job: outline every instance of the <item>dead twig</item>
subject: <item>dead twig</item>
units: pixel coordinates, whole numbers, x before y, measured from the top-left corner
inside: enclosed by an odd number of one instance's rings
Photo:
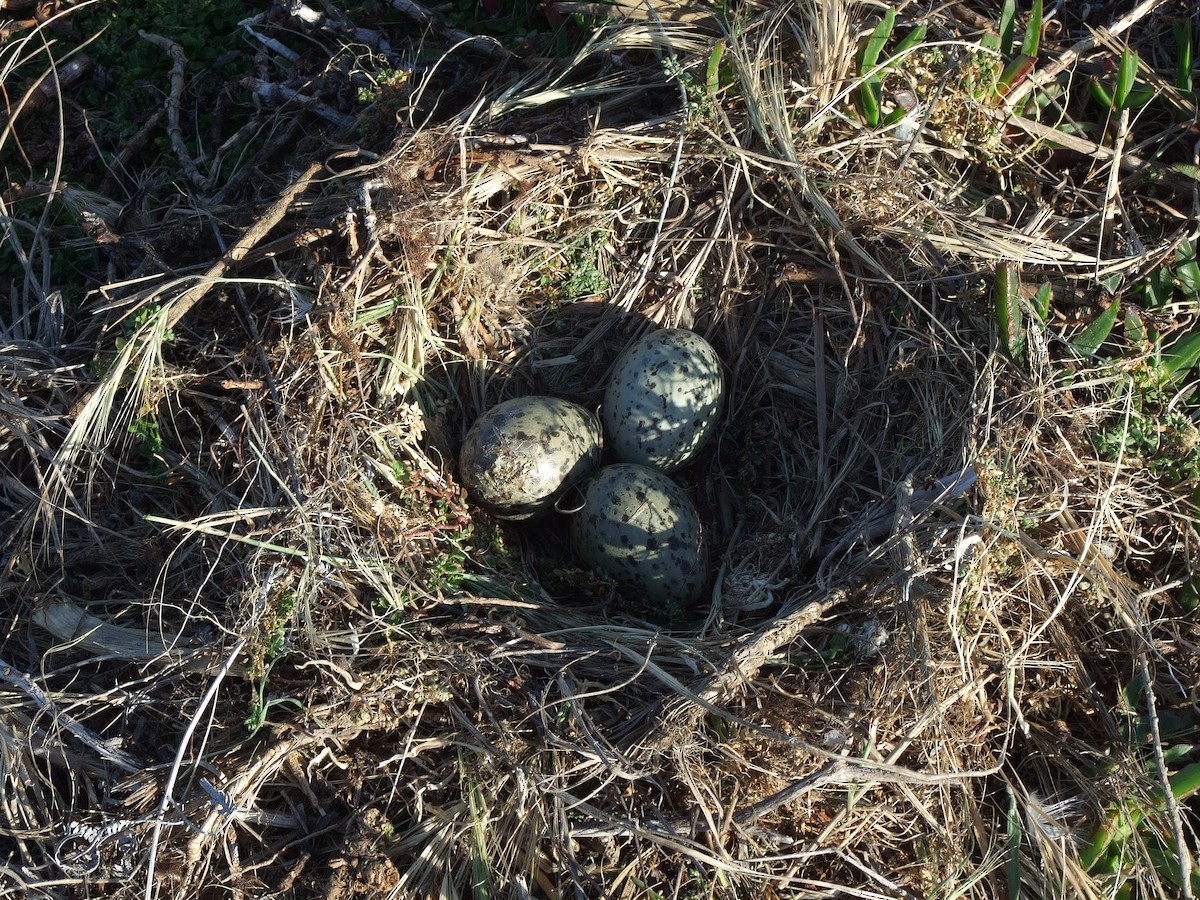
[[[286,214],[294,200],[307,189],[324,166],[322,162],[311,163],[298,177],[223,256],[195,284],[174,301],[167,317],[166,328],[172,329],[216,283],[228,270],[246,257],[250,252]]]
[[[429,9],[411,0],[387,0],[390,6],[413,19],[421,26],[436,32],[445,39],[492,58],[502,60],[510,59],[515,55],[495,40],[477,36],[450,26]]]
[[[28,676],[19,672],[4,660],[0,659],[0,679],[18,688],[30,698],[42,711],[50,713],[56,723],[74,736],[104,759],[114,764],[124,771],[131,773],[140,771],[145,767],[137,758],[126,752],[112,749],[92,731],[72,717],[58,708],[58,704],[38,685]]]
[[[202,190],[211,189],[211,182],[200,173],[183,140],[180,119],[180,112],[185,84],[186,57],[180,45],[164,37],[140,29],[138,33],[141,38],[167,52],[172,60],[170,80],[171,87],[165,102],[168,125],[168,136],[172,147],[184,171],[193,184]]]

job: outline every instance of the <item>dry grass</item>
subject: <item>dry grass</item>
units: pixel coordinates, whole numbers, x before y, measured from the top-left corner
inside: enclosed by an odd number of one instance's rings
[[[1177,600],[1197,558],[1191,485],[1167,484],[1134,458],[1100,459],[1091,434],[1130,409],[1132,356],[1118,365],[1078,362],[1052,346],[1021,368],[995,352],[986,274],[998,259],[1085,284],[1106,272],[1144,271],[1193,226],[1195,194],[1120,183],[1121,228],[1108,217],[1119,153],[1061,167],[954,87],[979,21],[939,9],[923,17],[951,62],[912,66],[911,87],[930,103],[925,130],[912,140],[863,128],[849,113],[857,41],[873,23],[874,8],[829,0],[753,10],[733,24],[676,5],[607,25],[577,57],[499,71],[469,100],[449,89],[461,64],[453,52],[386,90],[350,140],[317,111],[262,110],[263,134],[305,116],[293,170],[240,175],[171,203],[149,188],[135,223],[118,223],[108,197],[49,180],[78,221],[106,220],[82,241],[101,263],[87,297],[58,295],[40,265],[64,246],[48,223],[27,234],[4,207],[9,247],[27,257],[0,334],[0,595],[7,610],[0,675],[0,896],[63,897],[896,897],[1107,896],[1111,881],[1080,866],[1080,847],[1113,806],[1157,790],[1173,738],[1133,739],[1134,726],[1197,720],[1197,618]],[[572,564],[557,522],[503,528],[472,507],[455,482],[455,451],[470,421],[500,398],[542,390],[595,406],[606,367],[644,327],[689,326],[710,338],[726,362],[731,395],[717,445],[681,476],[708,525],[716,566],[711,602],[690,616],[661,622]],[[1137,839],[1128,841],[1141,896],[1173,896]],[[1153,832],[1195,848],[1195,810],[1162,813]],[[704,95],[705,65],[715,40],[727,46],[720,96]],[[332,88],[319,97],[339,117],[357,112]]]

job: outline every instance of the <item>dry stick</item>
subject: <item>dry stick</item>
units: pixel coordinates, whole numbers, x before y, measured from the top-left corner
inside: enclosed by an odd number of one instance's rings
[[[264,81],[255,77],[247,76],[242,79],[241,85],[268,103],[282,105],[292,102],[340,128],[348,128],[354,124],[355,119],[339,112],[315,97],[304,94],[297,90],[280,83]]]
[[[1113,149],[1113,161],[1110,165],[1106,188],[1097,244],[1096,275],[1098,280],[1103,252],[1104,238],[1110,221],[1115,224],[1117,212],[1120,205],[1119,183],[1120,163],[1124,155],[1124,149],[1128,134],[1129,112],[1127,108],[1120,109]]]
[[[777,618],[742,640],[737,648],[731,652],[720,669],[712,674],[695,693],[679,685],[676,697],[664,703],[658,721],[665,726],[659,736],[650,742],[650,746],[661,750],[673,743],[676,735],[694,732],[706,712],[718,711],[720,706],[733,697],[736,691],[753,680],[766,662],[778,649],[794,640],[804,629],[821,620],[830,609],[848,599],[854,588],[839,588],[829,592],[824,599],[811,601],[783,616]],[[637,660],[657,675],[657,667],[650,664],[647,658]]]
[[[180,120],[180,110],[185,81],[186,57],[181,46],[159,35],[139,30],[139,37],[166,51],[172,60],[171,81],[171,89],[165,103],[168,122],[168,136],[174,151],[182,167],[193,184],[205,191],[211,186],[198,170],[183,141]]]
[[[283,217],[295,199],[308,188],[315,176],[325,165],[321,162],[314,162],[280,196],[265,212],[197,283],[182,294],[172,305],[166,321],[166,329],[171,329],[183,318],[198,301],[202,299],[227,270],[247,256],[250,252]]]
[[[158,882],[155,876],[157,855],[165,813],[172,800],[172,794],[180,773],[189,744],[205,712],[214,700],[225,677],[233,667],[248,639],[244,637],[237,642],[216,674],[192,715],[182,736],[155,815],[147,864],[144,900],[153,900]]]
[[[736,690],[753,680],[766,662],[778,649],[794,640],[804,629],[820,620],[830,608],[845,601],[862,584],[831,590],[824,599],[812,601],[773,621],[752,635],[748,636],[728,658],[720,671],[714,673],[696,693],[702,703],[716,706],[731,698]],[[907,524],[910,528],[919,515],[941,503],[966,491],[977,480],[974,470],[970,467],[941,479],[931,487],[912,494],[907,498],[908,509],[912,517]],[[881,534],[897,528],[893,511],[889,508],[880,523]],[[704,711],[704,706],[692,706],[685,721],[695,724]]]
[[[1153,739],[1152,744],[1157,768],[1167,808],[1167,815],[1176,842],[1177,856],[1180,866],[1180,877],[1181,897],[1185,900],[1192,900],[1193,896],[1191,889],[1191,852],[1187,845],[1179,808],[1171,786],[1164,755],[1153,685],[1144,649],[1139,652],[1138,661],[1143,683],[1149,721]]]
[[[413,19],[423,27],[436,31],[444,37],[473,49],[487,56],[504,60],[511,59],[515,55],[497,41],[469,33],[448,25],[430,10],[412,0],[387,0],[390,6]]]
[[[1094,48],[1101,42],[1094,30],[1091,35],[1081,40],[1062,53],[1057,60],[1043,69],[1037,71],[1008,94],[1005,99],[1005,108],[1010,111],[1031,92],[1054,80],[1058,75],[1075,64],[1081,55]],[[1117,37],[1164,2],[1164,0],[1145,0],[1123,16],[1113,21],[1105,30],[1108,36]]]
[[[160,108],[153,113],[142,126],[122,147],[112,164],[108,166],[105,176],[98,192],[105,196],[112,196],[116,189],[117,173],[125,171],[138,153],[142,150],[152,134],[159,125],[166,114],[166,110]]]
[[[709,704],[718,705],[732,698],[737,690],[752,681],[771,656],[784,646],[795,640],[803,630],[819,621],[833,607],[847,600],[852,593],[852,589],[841,588],[831,591],[824,599],[811,601],[786,615],[774,620],[768,625],[752,635],[733,651],[719,671],[714,673],[696,693],[701,700]],[[697,719],[705,712],[704,707],[694,706],[693,712]]]
[[[0,658],[0,679],[16,687],[28,696],[41,710],[50,712],[56,722],[103,758],[111,762],[126,772],[133,773],[142,771],[143,765],[130,754],[110,749],[99,737],[75,719],[59,709],[57,705],[44,690],[25,675],[19,672]]]
[[[1062,148],[1083,154],[1102,162],[1115,161],[1121,170],[1128,174],[1142,174],[1153,173],[1159,176],[1162,183],[1189,195],[1196,182],[1175,168],[1131,153],[1122,153],[1118,159],[1114,150],[1093,141],[1063,132],[1055,128],[1018,115],[1011,114],[1003,109],[993,109],[980,106],[979,110],[1001,125],[1014,125],[1034,137],[1057,145]]]
[[[830,761],[817,770],[758,802],[738,810],[733,814],[733,821],[740,826],[748,825],[757,819],[786,805],[803,794],[821,787],[827,783],[843,780],[839,776],[845,768],[845,764],[839,761]]]

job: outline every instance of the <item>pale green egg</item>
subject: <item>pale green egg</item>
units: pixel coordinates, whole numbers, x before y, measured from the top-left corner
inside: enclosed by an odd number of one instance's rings
[[[597,468],[600,461],[602,438],[600,424],[594,415],[579,405],[558,398],[531,396],[503,402],[485,412],[468,431],[459,456],[459,478],[473,499],[499,518],[526,519],[548,510],[571,487],[578,484]]]
[[[718,427],[724,402],[725,386],[722,364],[714,348],[698,334],[684,329],[663,329],[649,334],[625,350],[617,360],[605,393],[602,410],[605,430],[617,461],[653,466],[669,473],[691,461]]]
[[[698,599],[707,579],[707,554],[698,513],[684,490],[660,471],[636,464],[618,464],[606,467],[585,485],[583,507],[572,519],[572,538],[576,553],[585,566],[611,576],[632,599],[638,599],[654,608],[669,604],[690,605]]]

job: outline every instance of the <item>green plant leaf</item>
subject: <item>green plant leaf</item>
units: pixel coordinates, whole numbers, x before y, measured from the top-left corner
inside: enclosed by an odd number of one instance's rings
[[[982,35],[979,42],[981,50],[1000,53],[1000,37],[989,32]]]
[[[1006,262],[1000,264],[996,269],[994,289],[994,305],[996,324],[1003,349],[1014,358],[1018,358],[1023,349],[1023,326],[1019,302],[1020,279],[1014,264]]]
[[[1112,94],[1104,84],[1098,80],[1091,80],[1088,85],[1089,91],[1097,102],[1103,107],[1107,109],[1114,109],[1115,105],[1114,98]]]
[[[720,67],[726,47],[724,41],[716,41],[710,53],[706,68],[706,93],[710,99],[716,96],[721,86],[720,81]]]
[[[1166,804],[1165,796],[1161,789],[1156,789],[1144,800],[1130,798],[1108,813],[1086,846],[1081,850],[1079,860],[1085,871],[1097,871],[1097,864],[1122,855],[1123,845],[1142,825],[1148,813],[1165,810]],[[1190,764],[1169,777],[1168,782],[1174,801],[1179,802],[1200,791],[1200,762]]]
[[[915,47],[923,41],[927,33],[927,29],[924,25],[914,27],[896,47],[888,54],[887,59],[893,59],[898,57]]]
[[[1032,305],[1035,312],[1041,321],[1045,323],[1048,319],[1052,295],[1052,286],[1050,282],[1045,282],[1039,288],[1032,301]]]
[[[1165,382],[1177,382],[1186,376],[1200,361],[1200,328],[1190,332],[1163,349],[1162,357],[1157,367],[1157,371],[1161,380]]]
[[[1043,19],[1043,0],[1034,0],[1032,5],[1029,19],[1023,37],[1021,48],[1021,55],[1032,57],[1036,57],[1039,48]]]
[[[1115,808],[1109,810],[1103,822],[1099,825],[1088,843],[1080,851],[1079,860],[1084,871],[1114,874],[1118,871],[1124,844],[1132,835],[1146,814],[1140,807],[1136,805],[1137,801],[1130,799]]]
[[[1003,69],[997,81],[995,93],[997,97],[1003,97],[1010,91],[1013,86],[1026,78],[1033,69],[1036,62],[1034,57],[1022,54],[1010,61]]]
[[[1172,793],[1176,801],[1181,801],[1200,791],[1200,761],[1184,767],[1168,779]]]
[[[1141,317],[1135,309],[1129,308],[1126,313],[1124,321],[1124,335],[1127,344],[1135,348],[1140,346],[1146,342],[1148,337],[1145,325]]]
[[[1118,110],[1127,108],[1127,103],[1135,82],[1139,64],[1139,58],[1136,52],[1127,47],[1123,50],[1113,94],[1114,108]]]
[[[1115,324],[1120,306],[1119,300],[1113,300],[1111,304],[1094,319],[1070,344],[1080,354],[1086,356],[1095,356],[1100,347],[1109,336]]]
[[[996,49],[1006,58],[1011,56],[1015,38],[1015,30],[1016,8],[1015,0],[1004,0],[1001,10],[999,21],[999,41]]]
[[[1200,605],[1200,587],[1194,577],[1182,586],[1179,593],[1178,601],[1185,611],[1190,613],[1195,611]]]
[[[1137,289],[1142,296],[1143,306],[1152,309],[1162,307],[1171,300],[1174,287],[1174,278],[1169,266],[1159,266],[1138,282]]]
[[[894,8],[889,7],[883,18],[876,26],[864,45],[859,66],[859,74],[864,75],[876,66],[882,51],[894,28],[896,13]]]
[[[1183,242],[1176,246],[1175,255],[1176,259],[1175,274],[1181,287],[1188,299],[1194,302],[1200,301],[1200,265],[1198,265],[1196,245],[1187,242]]]
[[[860,85],[856,95],[856,105],[865,124],[871,128],[877,128],[880,124],[882,93],[882,83],[878,76],[870,76]]]
[[[1193,91],[1193,79],[1194,51],[1192,27],[1190,19],[1186,18],[1181,22],[1176,22],[1173,28],[1177,48],[1176,59],[1175,87],[1186,95],[1191,95]]]
[[[1130,109],[1130,110],[1139,108],[1146,105],[1155,95],[1154,89],[1148,88],[1134,88],[1126,98],[1124,109]]]
[[[1178,888],[1182,887],[1182,879],[1183,865],[1177,854],[1177,850],[1172,840],[1170,848],[1164,851],[1163,846],[1151,841],[1145,841],[1145,848],[1146,856],[1158,874],[1162,879]],[[1196,871],[1194,862],[1189,852],[1189,862],[1188,871],[1190,872],[1191,896],[1195,897],[1200,890],[1200,872]]]
[[[1171,170],[1200,183],[1200,167],[1193,164],[1179,162],[1170,164]]]

